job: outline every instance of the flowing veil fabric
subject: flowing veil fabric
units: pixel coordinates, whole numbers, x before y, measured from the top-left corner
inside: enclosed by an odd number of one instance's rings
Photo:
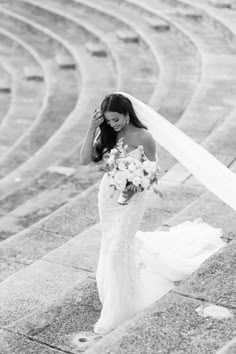
[[[218,197],[236,211],[236,175],[225,166],[204,148],[193,140],[146,104],[131,95],[124,92],[115,92],[125,96],[130,99],[137,115],[142,122],[146,124],[156,141],[171,154],[205,186]]]

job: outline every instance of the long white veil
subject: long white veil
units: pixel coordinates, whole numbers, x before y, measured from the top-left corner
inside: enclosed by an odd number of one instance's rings
[[[198,144],[193,140],[146,104],[131,95],[124,92],[115,92],[123,95],[130,99],[137,115],[140,119],[148,128],[157,142],[170,153],[205,186],[218,197],[236,211],[236,175],[199,144]]]

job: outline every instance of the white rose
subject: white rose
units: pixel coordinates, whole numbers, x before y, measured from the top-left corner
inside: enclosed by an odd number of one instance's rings
[[[143,170],[139,169],[136,169],[133,173],[135,177],[143,177]]]
[[[144,161],[143,166],[143,167],[148,173],[151,172],[155,172],[156,170],[156,163],[157,162],[153,161],[154,162],[148,160]]]
[[[127,171],[126,176],[128,181],[131,182],[133,181],[134,177],[134,175],[132,173],[128,172]]]
[[[130,164],[128,168],[130,172],[131,170],[131,172],[135,171],[136,168],[134,164],[132,164],[134,163]]]
[[[113,169],[109,172],[110,176],[115,177],[113,176],[117,173],[116,169]]]
[[[129,156],[128,155],[125,159],[126,162],[131,163],[135,160],[131,157]]]
[[[120,184],[126,182],[126,174],[122,171],[117,171],[115,175],[114,176],[115,183]]]
[[[111,149],[110,154],[114,154],[118,151],[116,149]]]
[[[124,171],[126,168],[125,164],[123,162],[119,162],[118,167],[120,171]]]
[[[136,187],[140,185],[141,183],[141,178],[139,177],[134,177],[133,181],[132,182]]]
[[[134,162],[137,168],[141,169],[143,166],[142,164],[139,160],[135,159],[134,158]]]
[[[145,190],[146,189],[149,187],[150,183],[149,179],[147,177],[143,177],[141,181],[142,186]]]
[[[120,191],[126,190],[125,189],[126,185],[126,181],[123,182],[119,183],[117,183],[115,184],[116,188]]]
[[[107,160],[108,165],[109,164],[113,164],[115,160],[115,157],[114,156],[110,156]]]

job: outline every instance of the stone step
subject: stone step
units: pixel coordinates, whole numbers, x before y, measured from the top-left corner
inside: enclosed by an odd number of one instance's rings
[[[7,65],[6,67],[2,62],[2,59],[0,59],[0,78],[1,76],[0,83],[0,127],[10,107],[12,98],[12,92],[14,76],[11,72],[11,71],[7,69]],[[2,52],[2,47],[0,47],[0,56]]]
[[[47,57],[48,70],[50,69],[51,80],[48,94],[50,95],[45,103],[45,107],[40,111],[38,116],[31,126],[29,131],[24,134],[19,141],[16,141],[9,151],[1,157],[0,162],[1,171],[0,176],[3,177],[8,173],[12,171],[36,152],[64,122],[70,112],[74,109],[78,99],[78,76],[71,72],[60,71],[54,63],[48,60],[51,54],[48,50]],[[58,51],[60,47],[64,46],[63,42],[50,35],[45,29],[41,29],[32,23],[30,20],[22,18],[16,14],[1,8],[1,26],[5,26],[5,28],[9,28],[12,32],[16,31],[19,33],[21,27],[21,38],[26,37],[29,44],[31,40],[32,46],[36,46],[41,56],[45,55],[46,48],[47,44],[51,43],[50,52]],[[31,31],[25,31],[30,26]],[[44,39],[44,44],[45,48],[42,49]]]
[[[68,202],[80,193],[81,193],[95,183],[101,178],[103,172],[96,168],[92,169],[91,167],[81,166],[77,170],[77,172],[70,175],[66,178],[65,177],[61,179],[61,183],[56,185],[53,187],[48,186],[45,190],[40,193],[33,198],[28,195],[29,200],[20,205],[0,219],[0,239],[2,240],[12,235],[29,227],[38,221],[47,216]],[[72,170],[67,168],[66,171],[69,174]],[[22,190],[23,196],[27,197],[24,190]],[[16,203],[20,203],[18,199]],[[64,172],[64,168],[62,172]]]
[[[151,27],[156,30],[159,31],[169,31],[171,27],[170,24],[165,21],[161,19],[155,18],[149,18],[151,19],[147,19],[149,20],[147,21],[150,26]]]
[[[32,123],[32,122],[37,115],[45,99],[46,93],[45,83],[40,83],[26,82],[22,76],[24,65],[37,65],[37,67],[42,67],[42,61],[35,51],[26,43],[22,41],[17,37],[1,28],[0,32],[1,44],[1,51],[0,53],[3,64],[12,75],[12,98],[10,107],[6,115],[2,115],[3,119],[0,128],[0,155],[2,156],[5,152],[25,131]]]
[[[41,68],[40,68],[33,66],[28,66],[28,65],[24,67],[24,76],[26,80],[44,81],[44,76],[42,71]]]
[[[203,16],[201,12],[194,9],[189,8],[185,8],[185,9],[172,10],[172,11],[168,13],[171,14],[183,17],[186,19],[188,19],[193,20],[197,22],[201,22],[203,18]]]
[[[12,90],[11,89],[12,83],[10,74],[7,72],[1,62],[0,63],[1,76],[0,87],[0,93],[2,94],[7,93],[11,93]],[[0,50],[1,52],[1,48]]]
[[[233,11],[235,7],[235,2],[232,2],[231,9],[225,9],[219,8],[212,6],[211,7],[207,1],[201,0],[194,4],[189,0],[174,0],[173,3],[176,6],[186,6],[194,10],[201,11],[205,22],[211,27],[213,27],[216,31],[220,31],[227,40],[229,44],[230,42],[235,50],[236,41],[235,40],[235,11]]]
[[[75,61],[72,57],[67,54],[67,55],[64,53],[58,53],[57,55],[56,53],[55,59],[60,68],[65,69],[71,69],[75,70],[77,67],[77,65]]]
[[[130,42],[139,42],[139,37],[136,32],[120,30],[118,32],[117,30],[117,35],[119,39],[129,43]]]
[[[216,124],[220,124],[223,120],[234,108],[233,97],[236,95],[231,90],[234,84],[231,80],[232,76],[231,74],[235,69],[235,50],[233,50],[231,44],[225,41],[221,31],[209,30],[209,26],[202,25],[200,30],[195,22],[188,23],[180,18],[173,16],[168,17],[166,12],[164,16],[174,23],[178,24],[187,32],[191,35],[192,39],[197,43],[202,55],[203,64],[202,71],[202,81],[191,103],[186,110],[181,119],[177,124],[179,128],[192,137],[199,143],[206,137]],[[148,5],[158,14],[158,6],[163,2],[150,0]],[[146,3],[134,0],[129,0],[128,2],[142,7],[146,9]],[[202,117],[207,117],[207,119],[201,120],[201,127],[199,127],[199,115]],[[226,93],[231,104],[230,106],[225,102],[226,98]],[[222,54],[226,64],[222,67]],[[218,80],[215,79],[218,73],[220,73]],[[222,68],[224,71],[224,77],[221,72]],[[214,35],[215,42],[211,41]],[[225,95],[221,94],[224,89]],[[217,96],[217,106],[215,98]],[[221,54],[218,53],[220,50]],[[218,95],[220,96],[218,100]]]
[[[208,0],[209,4],[210,4],[218,8],[229,8],[229,9],[231,8],[233,4],[233,0]]]
[[[52,348],[47,345],[44,345],[38,342],[32,341],[30,337],[26,338],[26,337],[19,334],[13,333],[7,330],[0,330],[0,342],[2,350],[1,349],[2,354],[16,354],[22,352],[20,353],[29,354],[35,353],[54,354],[61,354],[61,350],[57,350]]]
[[[90,54],[94,56],[102,57],[106,57],[107,55],[107,51],[105,47],[105,46],[100,43],[97,43],[89,42],[87,43],[86,43],[85,47]]]

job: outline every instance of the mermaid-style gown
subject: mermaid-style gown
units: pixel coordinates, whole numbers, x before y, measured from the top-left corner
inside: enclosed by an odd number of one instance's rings
[[[145,211],[148,191],[137,192],[131,199],[128,205],[121,205],[117,203],[120,192],[109,188],[109,177],[106,172],[101,181],[98,196],[98,203],[102,232],[101,244],[96,276],[98,290],[102,308],[100,317],[94,327],[96,333],[104,334],[114,329],[150,304],[154,302],[174,287],[174,281],[180,281],[197,269],[202,262],[225,244],[220,238],[222,230],[211,226],[201,220],[187,221],[165,231],[156,230],[152,232],[145,232],[137,231]],[[140,160],[140,149],[135,149],[129,155]]]

